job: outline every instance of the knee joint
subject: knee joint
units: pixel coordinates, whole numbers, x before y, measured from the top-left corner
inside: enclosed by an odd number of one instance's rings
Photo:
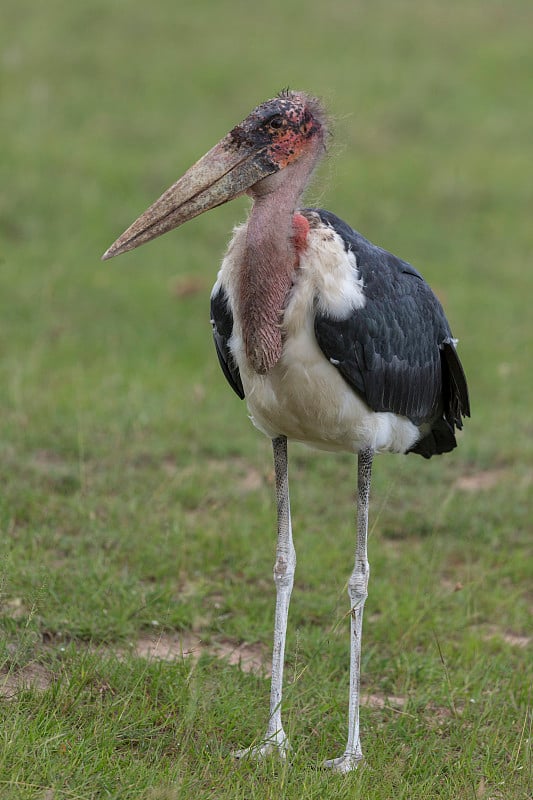
[[[348,581],[348,591],[349,595],[352,600],[356,599],[360,601],[366,599],[370,570],[368,561],[357,561]]]
[[[278,585],[288,584],[292,583],[295,571],[295,556],[291,554],[288,556],[278,555],[275,563],[273,572],[274,582]]]

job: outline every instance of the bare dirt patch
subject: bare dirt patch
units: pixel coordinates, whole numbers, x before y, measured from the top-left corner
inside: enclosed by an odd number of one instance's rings
[[[442,578],[440,581],[440,586],[448,592],[456,592],[461,591],[464,587],[463,583],[457,580],[453,580],[448,578]]]
[[[246,494],[250,492],[257,491],[266,484],[270,485],[274,482],[273,471],[261,471],[247,460],[239,457],[234,457],[230,459],[209,459],[204,463],[203,468],[208,474],[212,475],[214,480],[222,474],[226,475],[230,471],[232,483],[241,493]],[[174,458],[165,458],[162,463],[163,470],[170,476],[183,479],[188,479],[195,475],[198,467],[191,465],[181,468]]]
[[[173,661],[191,656],[199,657],[202,645],[200,637],[191,633],[181,633],[179,634],[166,634],[146,636],[139,638],[136,642],[132,644],[131,652],[142,658],[169,661]]]
[[[186,659],[198,660],[203,653],[224,661],[246,673],[254,673],[266,678],[271,676],[271,662],[265,648],[259,643],[240,643],[227,637],[206,642],[197,634],[190,632],[154,634],[143,636],[131,644],[127,650],[100,646],[93,648],[89,645],[89,649],[96,651],[102,656],[124,658],[127,654],[150,660],[159,660],[170,662]],[[35,661],[20,668],[12,668],[4,672],[0,672],[0,698],[12,699],[21,691],[29,688],[43,692],[50,687],[54,679],[53,672]]]
[[[360,700],[362,705],[369,708],[378,709],[391,709],[396,711],[403,708],[407,702],[407,698],[398,696],[393,696],[373,694],[362,694]]]
[[[502,630],[496,626],[490,626],[485,629],[483,638],[488,641],[495,638],[501,640],[514,647],[525,648],[533,643],[533,637],[517,634],[508,630]]]
[[[459,477],[455,483],[455,487],[460,490],[469,492],[484,491],[492,489],[507,477],[507,470],[501,469],[494,469],[492,470],[486,470],[471,474]]]
[[[524,648],[530,645],[532,641],[531,637],[517,635],[509,632],[502,633],[503,640],[507,643],[513,646],[517,647]]]
[[[52,673],[45,667],[37,663],[31,663],[19,669],[12,669],[5,673],[0,673],[0,697],[10,699],[14,697],[21,691],[29,688],[44,691],[51,686],[53,679]]]
[[[202,654],[206,653],[226,661],[231,665],[237,666],[244,672],[258,673],[266,677],[270,675],[271,669],[271,663],[265,653],[263,646],[257,643],[240,643],[228,638],[212,641],[208,644],[203,641],[199,635],[192,633],[150,635],[142,637],[133,644],[131,652],[142,658],[170,661],[186,658],[198,659]]]
[[[3,612],[13,620],[27,619],[30,612],[27,606],[26,606],[21,598],[13,597],[15,598],[4,599],[0,606]]]
[[[227,639],[218,642],[211,647],[211,652],[219,658],[226,660],[231,665],[237,666],[244,672],[258,673],[266,677],[270,677],[271,673],[271,661],[265,655],[263,646],[258,643],[250,644],[246,643],[236,644],[231,640]]]

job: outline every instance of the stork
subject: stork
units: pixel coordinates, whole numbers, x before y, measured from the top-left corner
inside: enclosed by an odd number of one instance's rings
[[[288,478],[287,440],[294,440],[327,451],[348,451],[358,458],[355,563],[347,584],[350,606],[350,665],[347,743],[343,754],[324,763],[341,774],[355,768],[362,758],[359,725],[360,662],[363,611],[369,578],[367,551],[368,513],[372,463],[376,452],[417,453],[427,458],[456,448],[455,429],[462,428],[462,417],[470,415],[467,385],[450,328],[440,303],[420,274],[408,263],[374,245],[332,213],[319,208],[300,208],[300,199],[326,147],[329,128],[322,103],[306,93],[287,90],[258,106],[149,207],[104,254],[103,260],[128,251],[245,192],[253,201],[247,221],[235,229],[211,295],[211,316],[215,346],[222,371],[233,390],[246,401],[253,424],[272,440],[277,504],[277,543],[274,573],[276,596],[269,722],[260,744],[236,752],[236,757],[261,757],[273,751],[285,758],[289,747],[281,716],[282,686],[287,620],[296,562],[291,526]]]

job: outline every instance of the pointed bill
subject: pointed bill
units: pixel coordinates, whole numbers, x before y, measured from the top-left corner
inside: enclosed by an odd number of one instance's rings
[[[102,257],[103,261],[130,250],[163,234],[206,211],[233,199],[261,179],[278,170],[279,166],[269,159],[264,147],[258,149],[237,140],[229,134],[195,164],[134,222],[111,246]]]

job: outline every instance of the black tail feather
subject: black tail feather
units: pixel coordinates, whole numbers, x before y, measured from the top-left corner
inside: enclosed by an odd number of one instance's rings
[[[452,339],[447,339],[440,345],[442,373],[442,415],[432,422],[430,431],[408,451],[419,454],[426,458],[453,450],[457,445],[455,434],[455,428],[462,429],[462,417],[470,416],[470,407],[468,391],[465,374]]]
[[[430,458],[434,455],[449,452],[454,449],[457,445],[453,427],[443,418],[441,418],[434,422],[429,433],[420,440],[407,452],[421,455],[425,458]]]
[[[462,429],[462,416],[470,416],[470,405],[466,377],[454,344],[451,339],[446,339],[440,347],[442,364],[443,386],[444,415],[451,426],[455,425],[458,429]]]

